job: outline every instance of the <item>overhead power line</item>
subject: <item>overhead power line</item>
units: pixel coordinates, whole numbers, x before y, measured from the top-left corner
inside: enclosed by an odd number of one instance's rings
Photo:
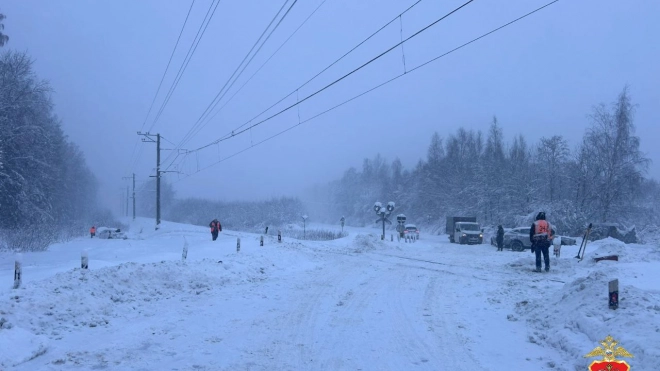
[[[169,59],[165,70],[159,84],[146,116],[139,131],[142,131],[147,121],[152,109],[161,87],[174,55],[186,25],[195,2],[195,0],[193,0],[188,11],[176,42]],[[139,143],[139,140],[136,140],[136,143],[133,152],[131,156],[131,167],[134,167],[133,159],[134,159],[135,153]]]
[[[298,0],[294,0],[284,15],[263,41],[262,40],[273,24],[281,14],[289,0],[285,0],[281,7],[264,30],[248,52],[218,92],[211,102],[206,108],[201,115],[186,134],[177,147],[181,147],[195,134],[193,134],[199,127],[204,119],[218,103],[235,82],[242,74],[245,69],[267,41],[276,29],[278,28],[282,21],[289,13]],[[261,41],[261,44],[251,58],[249,57]]]
[[[199,126],[191,136],[191,137],[195,135],[205,127],[210,121],[219,111],[212,115],[214,116],[209,116],[212,112],[233,86],[254,58],[279,26],[289,13],[295,4],[299,0],[295,0],[293,4],[289,8],[273,29],[266,38],[256,51],[248,61],[242,68],[238,75],[225,90],[222,94],[213,105],[213,106],[208,112],[205,118],[199,121]],[[207,123],[203,123],[204,120]]]
[[[554,0],[538,8],[492,30],[444,53],[390,79],[373,87],[334,106],[311,117],[287,128],[250,146],[223,158],[204,167],[174,182],[175,183],[186,179],[193,175],[232,158],[255,147],[279,136],[303,124],[319,117],[356,99],[371,92],[421,68],[431,63],[452,53],[494,33],[525,18],[559,1],[560,0]]]
[[[165,70],[162,76],[156,92],[150,106],[147,114],[141,127],[139,131],[142,131],[147,121],[162,85],[165,77],[169,68],[178,45],[186,25],[190,14],[194,6],[195,0],[193,0],[191,4],[181,29],[174,47],[170,56]]]
[[[254,77],[288,42],[306,23],[320,8],[328,0],[323,0],[315,9],[294,31],[271,55],[241,86],[223,105],[223,106],[210,117],[209,121],[213,119],[225,106],[233,100],[233,99]]]
[[[397,20],[403,15],[419,4],[423,0],[418,0],[402,12],[397,15],[366,38],[360,42],[344,54],[308,80],[290,93],[285,96],[263,111],[244,124],[238,127],[239,129],[244,126],[248,124],[295,93],[300,89],[308,84],[343,59],[358,48],[384,29],[392,23]],[[229,101],[227,101],[211,118],[215,117]],[[185,142],[182,139],[181,146],[182,146],[191,138],[184,138]],[[290,39],[293,35],[289,36],[289,40]],[[229,137],[229,134],[224,135]],[[283,43],[280,48],[285,44]],[[238,91],[233,95],[235,96]],[[168,161],[169,157],[165,160]],[[263,64],[265,65],[268,61]],[[172,164],[167,167],[169,168]],[[298,27],[299,29],[302,25]],[[316,12],[317,8],[314,12]],[[312,16],[310,15],[308,18]],[[261,69],[262,65],[259,69]],[[253,75],[250,79],[255,75]]]
[[[294,94],[314,80],[326,71],[335,65],[343,59],[391,24],[397,20],[403,15],[419,4],[423,0],[418,0],[378,29],[341,56],[312,77],[285,96],[249,120],[245,123],[234,130],[240,129],[241,128],[253,121]],[[222,137],[228,137],[232,136],[233,131],[226,134]]]
[[[165,108],[169,102],[184,73],[205,33],[214,15],[221,0],[213,0],[210,5],[193,41],[187,53],[167,94],[165,99],[162,104],[148,131],[151,131],[161,116]]]
[[[339,78],[293,104],[264,119],[257,122],[244,129],[238,130],[238,128],[233,130],[231,135],[219,138],[208,144],[200,147],[194,150],[200,150],[226,140],[230,139],[247,131],[268,121],[297,106],[322,92],[348,77],[382,57],[399,46],[417,36],[458,11],[474,1],[475,0],[469,0],[463,4],[426,26],[386,50]],[[253,120],[251,120],[239,127],[239,128],[244,126]]]

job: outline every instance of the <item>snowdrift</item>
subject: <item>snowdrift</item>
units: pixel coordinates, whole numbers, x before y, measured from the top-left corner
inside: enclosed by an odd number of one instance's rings
[[[585,259],[579,263],[572,253],[561,259],[555,260],[556,264],[552,269],[569,278],[559,290],[546,290],[539,288],[537,292],[532,292],[533,298],[521,300],[516,304],[516,312],[527,321],[530,328],[529,341],[545,347],[551,347],[562,352],[564,358],[571,361],[564,365],[557,365],[557,370],[585,370],[593,360],[582,357],[597,346],[609,334],[636,358],[627,360],[636,370],[651,370],[660,365],[660,350],[657,346],[660,342],[660,272],[658,268],[660,260],[660,250],[652,246],[626,244],[611,238],[588,244]],[[619,308],[615,310],[608,309],[608,282],[619,278]],[[594,262],[594,257],[618,254],[619,261],[606,261]],[[541,280],[557,277],[551,273],[547,275],[539,274]],[[524,259],[530,268],[533,261],[530,257]],[[585,344],[593,344],[593,348],[585,349]]]

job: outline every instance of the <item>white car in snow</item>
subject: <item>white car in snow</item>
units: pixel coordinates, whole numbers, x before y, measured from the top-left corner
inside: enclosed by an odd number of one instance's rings
[[[100,227],[96,229],[96,237],[100,238],[101,239],[127,239],[127,235],[118,228],[117,228]]]

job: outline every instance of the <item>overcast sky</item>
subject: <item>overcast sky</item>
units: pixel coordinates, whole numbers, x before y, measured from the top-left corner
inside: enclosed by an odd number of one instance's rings
[[[660,179],[660,109],[660,44],[659,1],[562,0],[535,14],[317,118],[222,162],[221,160],[395,76],[547,3],[535,0],[477,0],[380,59],[295,108],[244,133],[200,151],[179,156],[169,169],[183,173],[167,173],[179,196],[198,196],[222,199],[257,199],[296,194],[308,186],[339,178],[349,166],[361,167],[362,159],[380,153],[391,162],[397,155],[408,169],[424,156],[434,130],[444,137],[460,128],[486,131],[495,114],[508,141],[520,133],[533,142],[544,136],[564,135],[575,147],[589,125],[588,115],[595,104],[612,102],[627,83],[637,108],[635,122],[643,151],[653,160],[649,175]],[[135,172],[139,184],[155,173],[155,144],[139,142],[138,130],[162,134],[164,150],[174,148],[191,130],[283,4],[284,0],[221,0],[178,85],[158,120],[154,120],[212,1],[196,0],[179,44],[151,113],[147,115],[192,1],[140,0],[87,1],[9,0],[0,6],[9,40],[6,48],[26,51],[34,58],[37,75],[51,82],[56,109],[68,137],[82,148],[112,207],[117,206],[121,188],[129,183],[121,178]],[[182,148],[194,150],[230,133],[288,94],[411,5],[417,0],[299,0],[217,107],[215,113],[320,4],[318,11],[222,110],[198,130]],[[393,46],[465,2],[424,0],[328,71],[255,120],[251,125],[296,102]],[[169,151],[163,150],[164,168],[170,165]]]

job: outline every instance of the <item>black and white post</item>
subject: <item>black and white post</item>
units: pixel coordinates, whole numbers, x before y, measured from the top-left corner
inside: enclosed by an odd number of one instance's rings
[[[613,280],[608,283],[609,289],[609,309],[611,309],[615,310],[618,308],[619,298],[619,284],[618,279],[614,279],[616,280]]]
[[[302,238],[306,240],[306,221],[308,217],[306,214],[304,215],[302,215],[304,230],[304,238]]]
[[[263,235],[261,236],[260,237],[260,246],[262,246],[263,248],[264,244],[264,239]]]
[[[240,238],[237,238],[237,252],[240,252]]]
[[[345,223],[345,218],[343,215],[340,220],[342,229],[342,233],[343,235],[343,230]]]
[[[20,286],[22,282],[22,257],[19,253],[16,257],[15,261],[14,282],[13,288],[17,290]]]
[[[184,235],[184,244],[182,254],[182,261],[186,262],[188,251],[188,245],[187,240]]]
[[[282,230],[278,230],[278,243],[281,243],[282,242],[281,231]]]
[[[87,250],[83,250],[81,253],[81,269],[88,269],[88,254]]]

